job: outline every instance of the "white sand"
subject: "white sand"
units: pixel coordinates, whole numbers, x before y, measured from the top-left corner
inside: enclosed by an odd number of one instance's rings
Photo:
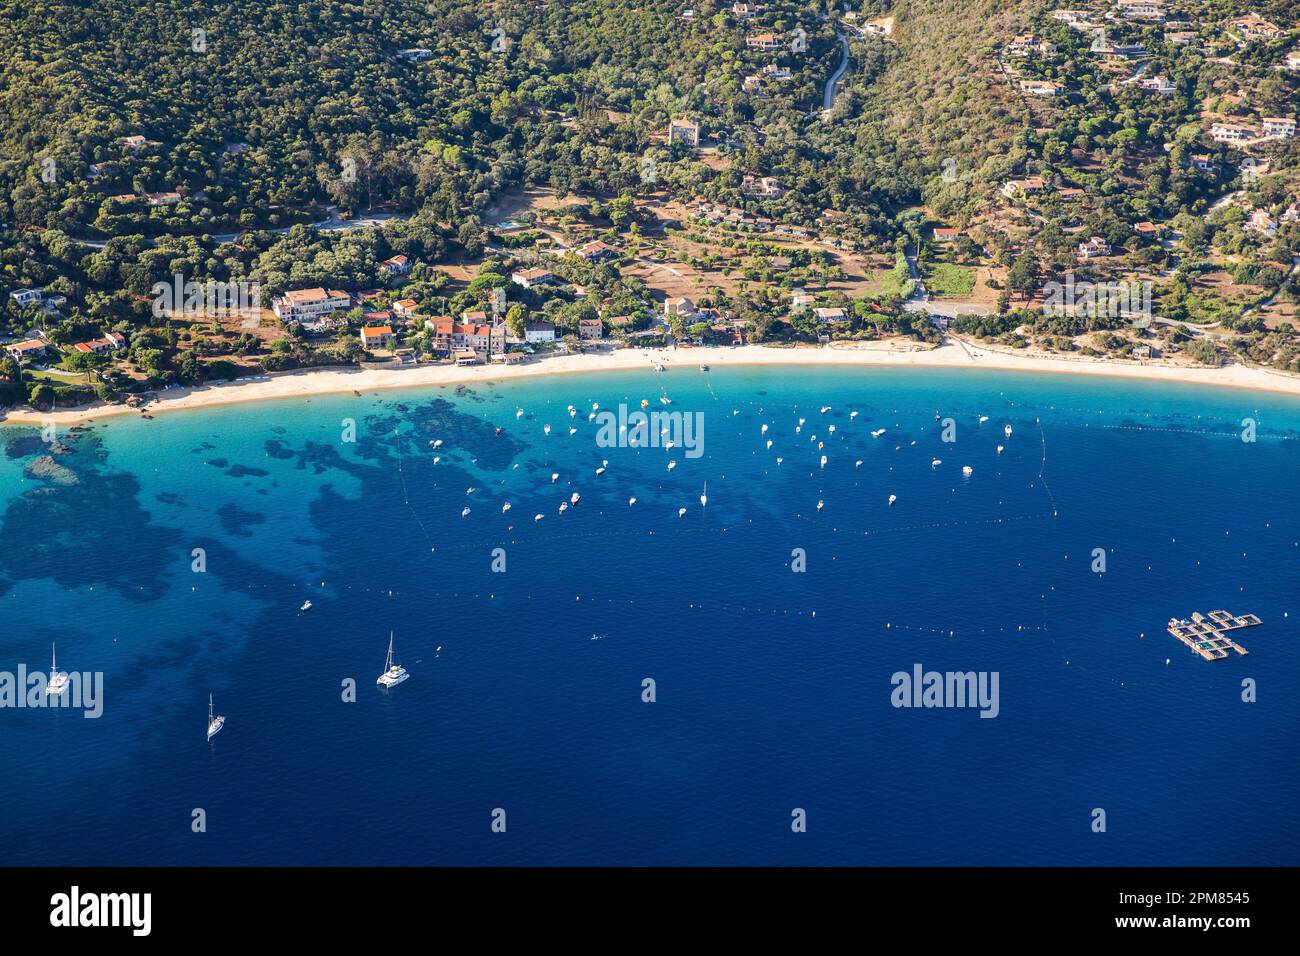
[[[733,348],[629,349],[604,350],[591,354],[552,356],[513,366],[473,366],[427,365],[372,369],[324,369],[276,373],[261,378],[199,388],[165,390],[144,409],[151,414],[237,403],[398,388],[479,383],[539,375],[645,368],[661,360],[667,369],[750,365],[840,365],[934,367],[1080,374],[1243,388],[1300,395],[1300,376],[1237,365],[1211,368],[1166,364],[1044,357],[989,350],[972,344],[951,344],[932,349],[918,348],[901,340],[886,342],[838,345],[833,347],[781,348],[754,346]],[[52,413],[12,409],[2,420],[8,423],[42,424],[50,421],[65,424],[123,414],[140,414],[126,405],[95,405]]]

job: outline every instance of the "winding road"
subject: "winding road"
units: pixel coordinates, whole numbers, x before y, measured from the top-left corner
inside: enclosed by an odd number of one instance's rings
[[[837,90],[837,86],[847,72],[850,66],[849,45],[846,37],[842,34],[836,34],[842,49],[842,57],[839,64],[826,83],[823,95],[823,111],[827,114],[831,110]]]

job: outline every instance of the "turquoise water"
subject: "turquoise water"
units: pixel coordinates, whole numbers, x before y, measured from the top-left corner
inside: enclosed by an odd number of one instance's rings
[[[74,485],[24,475],[45,446],[34,429],[0,429],[0,670],[45,669],[55,639],[61,668],[104,673],[104,716],[89,721],[72,709],[0,708],[0,839],[8,862],[65,864],[524,864],[865,863],[898,864],[1296,864],[1300,858],[1296,643],[1300,402],[1246,391],[993,372],[690,367],[262,403],[101,422],[67,440]],[[703,414],[704,453],[597,446],[591,406],[637,408],[644,397],[654,410]],[[923,668],[999,673],[1000,710],[892,708],[892,674]],[[1168,617],[1222,608],[1266,621],[1240,637],[1250,656],[1203,662],[1163,631]],[[390,630],[411,679],[386,695],[376,688]],[[209,745],[203,735],[209,690],[228,725]],[[1256,442],[1240,440],[1242,418],[1259,422]],[[955,421],[956,442],[942,442],[939,416]],[[807,833],[791,832],[793,809],[807,811]],[[792,551],[803,548],[807,572],[791,573]],[[490,830],[494,809],[506,810],[506,833]],[[1106,833],[1092,832],[1094,808],[1106,810]],[[1256,681],[1257,702],[1242,702],[1244,678]],[[191,831],[194,809],[206,811],[206,832]],[[1095,548],[1106,551],[1106,573],[1092,572]]]

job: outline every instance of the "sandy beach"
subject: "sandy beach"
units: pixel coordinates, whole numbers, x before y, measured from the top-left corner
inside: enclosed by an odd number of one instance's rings
[[[821,347],[785,348],[750,346],[735,348],[613,349],[584,354],[551,356],[512,366],[479,366],[425,365],[384,368],[339,368],[283,372],[191,389],[177,388],[158,393],[143,409],[116,404],[94,405],[54,413],[12,409],[0,419],[0,424],[69,424],[118,415],[177,411],[231,404],[399,388],[484,383],[531,376],[648,368],[661,361],[667,369],[753,365],[839,365],[953,368],[1087,375],[1251,389],[1300,396],[1300,376],[1237,365],[1215,368],[1023,355],[957,341],[934,349],[908,347],[902,340]]]

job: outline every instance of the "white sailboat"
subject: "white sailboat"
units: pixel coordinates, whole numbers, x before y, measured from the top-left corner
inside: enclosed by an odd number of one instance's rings
[[[384,673],[377,680],[377,684],[390,688],[406,680],[409,676],[408,672],[399,664],[394,663],[393,638],[392,632],[390,632],[390,641],[387,654]]]
[[[207,737],[208,741],[223,729],[226,718],[220,715],[214,716],[213,711],[213,700],[212,695],[210,692]]]
[[[52,662],[51,669],[47,683],[46,694],[50,696],[57,696],[61,695],[66,691],[68,683],[68,674],[64,673],[58,671],[55,652],[55,646],[52,642]]]
[[[704,483],[703,493],[701,495],[699,499],[702,507],[706,507],[708,498],[707,497],[707,479]]]

